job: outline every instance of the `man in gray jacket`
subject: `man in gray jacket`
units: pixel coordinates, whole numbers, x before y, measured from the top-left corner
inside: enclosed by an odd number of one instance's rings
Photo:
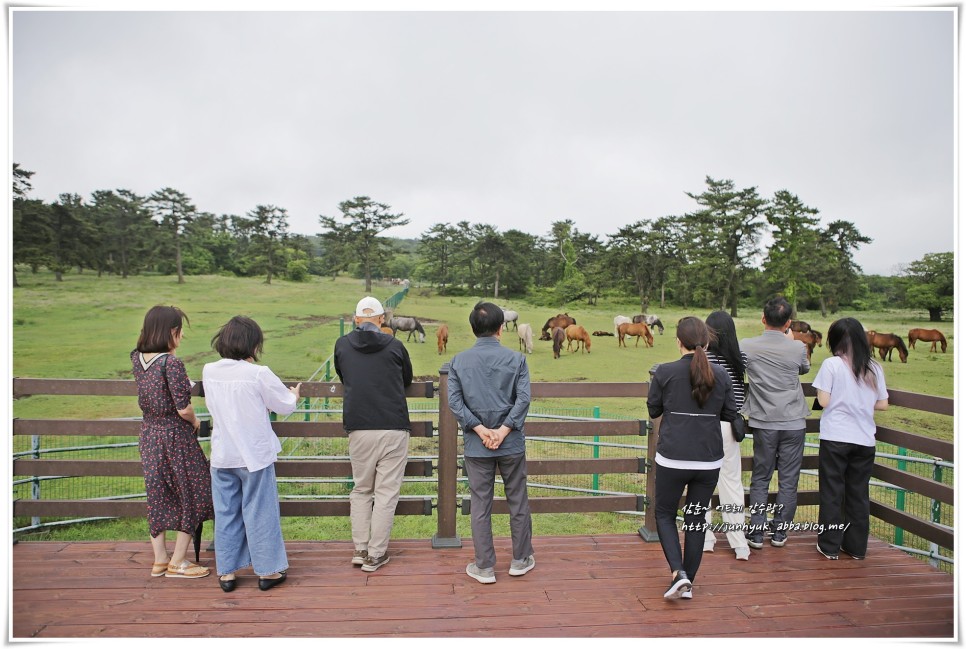
[[[783,547],[796,512],[799,475],[804,451],[805,419],[809,413],[798,375],[809,372],[810,366],[805,345],[794,339],[789,329],[793,307],[782,297],[775,297],[765,304],[762,320],[765,330],[761,336],[740,341],[740,350],[747,355],[748,394],[742,410],[749,420],[749,425],[754,437],[754,453],[750,492],[750,528],[746,535],[750,548],[762,549],[765,531],[772,533],[771,544],[776,547]],[[767,504],[768,487],[776,467],[778,472],[778,495],[774,507]],[[766,524],[766,513],[769,509],[773,511],[772,519]]]
[[[477,340],[473,347],[454,356],[450,364],[448,387],[448,405],[462,428],[464,443],[464,461],[471,497],[471,526],[476,560],[466,566],[466,574],[484,584],[494,583],[496,558],[492,539],[491,516],[496,470],[500,472],[509,509],[513,557],[509,569],[509,576],[523,576],[535,566],[532,543],[532,523],[527,491],[527,470],[523,427],[530,403],[530,377],[525,355],[502,346],[501,339],[504,317],[501,308],[489,302],[479,302],[468,318]]]

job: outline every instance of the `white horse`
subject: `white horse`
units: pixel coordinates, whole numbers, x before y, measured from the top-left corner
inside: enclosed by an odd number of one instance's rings
[[[517,330],[519,341],[519,346],[522,352],[525,348],[526,353],[532,354],[533,350],[533,335],[531,326],[525,323],[519,325]]]
[[[614,322],[615,335],[619,335],[619,329],[618,331],[620,325],[626,323],[631,323],[632,321],[630,317],[619,315],[614,318],[613,322]]]
[[[518,326],[517,322],[520,315],[515,311],[503,309],[504,319],[504,323],[507,331],[509,329],[509,325],[511,321],[514,325],[514,329],[517,330]]]

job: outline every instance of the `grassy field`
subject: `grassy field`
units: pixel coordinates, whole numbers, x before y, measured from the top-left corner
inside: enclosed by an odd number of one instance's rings
[[[131,378],[130,358],[145,311],[154,304],[174,304],[185,310],[192,322],[178,351],[193,379],[199,379],[203,364],[217,359],[209,341],[220,325],[237,313],[253,317],[265,330],[266,342],[262,362],[285,380],[307,380],[326,361],[342,328],[351,328],[350,315],[365,286],[360,280],[318,278],[302,283],[212,276],[190,277],[181,286],[168,276],[145,276],[126,279],[70,274],[57,283],[49,273],[18,273],[22,287],[13,290],[13,375],[21,377],[82,378]],[[683,315],[707,316],[708,310],[654,309],[668,328],[663,336],[655,334],[654,348],[619,348],[614,337],[593,337],[590,354],[565,352],[554,360],[549,342],[534,340],[534,353],[528,358],[533,381],[646,381],[652,365],[677,358],[673,325]],[[452,355],[474,344],[467,317],[477,298],[443,297],[428,289],[413,287],[396,312],[419,317],[427,331],[426,343],[406,342],[417,376],[432,381]],[[926,345],[910,352],[908,363],[883,363],[889,388],[953,397],[953,324],[946,321],[938,325],[951,344],[947,354],[929,353]],[[140,414],[134,398],[32,397],[13,402],[13,416],[28,418],[89,418],[134,417]],[[535,534],[579,534],[634,531],[641,523],[637,517],[616,515],[536,515]],[[952,440],[951,419],[896,409],[876,416],[881,424]],[[588,330],[613,331],[614,315],[634,315],[639,309],[631,300],[618,303],[601,301],[597,306],[571,305],[564,309]],[[116,521],[45,533],[45,538],[144,538],[147,534],[144,521]],[[902,335],[911,327],[934,327],[922,313],[898,312],[840,313],[857,317],[866,327]],[[339,519],[284,519],[286,538],[348,538],[348,521]],[[533,409],[598,405],[607,416],[645,417],[644,402],[624,401],[534,403]],[[544,322],[559,310],[535,307],[522,301],[496,299],[497,304],[520,312],[520,323],[531,323],[537,335]],[[402,517],[393,533],[400,538],[428,538],[435,530],[435,518]],[[736,319],[739,338],[757,335],[761,330],[760,311],[747,310]],[[437,354],[435,335],[439,323],[446,323],[451,331],[446,355]],[[824,333],[834,318],[803,312],[798,315]],[[371,293],[383,301],[398,290],[398,286],[377,284]],[[811,380],[828,351],[817,347],[811,372],[802,379]],[[505,516],[494,517],[496,534],[509,534]],[[516,333],[504,332],[503,345],[518,348]],[[464,517],[458,517],[461,535],[470,534]]]

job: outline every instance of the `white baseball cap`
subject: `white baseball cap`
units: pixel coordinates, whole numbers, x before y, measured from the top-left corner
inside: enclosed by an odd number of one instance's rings
[[[375,298],[370,296],[366,296],[357,304],[355,312],[356,317],[370,317],[384,314],[384,309],[381,303]]]

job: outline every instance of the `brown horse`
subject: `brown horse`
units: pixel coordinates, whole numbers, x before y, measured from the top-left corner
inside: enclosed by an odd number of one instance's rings
[[[888,352],[888,360],[891,362],[892,349],[898,349],[901,363],[907,363],[908,351],[901,337],[891,333],[880,333],[873,331],[866,331],[870,346],[874,349],[878,347],[880,359],[885,361]]]
[[[931,343],[930,352],[937,352],[936,347],[938,341],[941,345],[942,352],[945,353],[947,349],[947,342],[945,337],[939,330],[933,329],[928,329],[914,328],[909,330],[908,334],[909,348],[915,350],[915,343],[920,340]]]
[[[551,340],[551,336],[550,332],[556,327],[566,329],[568,326],[576,324],[576,320],[571,317],[566,312],[550,318],[542,328],[541,333],[540,340]]]
[[[618,328],[618,345],[626,347],[625,336],[636,336],[635,347],[637,346],[643,336],[647,347],[653,347],[653,337],[646,323],[621,323]]]
[[[807,351],[807,357],[810,361],[815,345],[819,344],[820,338],[814,331],[802,332],[793,330],[793,336],[795,340],[799,340],[805,344]]]
[[[395,333],[393,329],[384,325],[379,328],[384,333],[394,336],[394,332]]]
[[[560,353],[564,343],[566,336],[564,329],[560,327],[554,327],[552,336],[553,344],[553,355],[554,359],[560,358]]]
[[[789,328],[794,332],[798,332],[803,333],[812,331],[811,327],[808,322],[797,320],[791,320]]]
[[[568,342],[568,351],[576,352],[580,348],[587,353],[590,353],[591,339],[584,327],[575,324],[567,327],[565,331]],[[576,342],[576,348],[572,348],[573,342]]]
[[[448,326],[445,324],[441,324],[437,332],[438,355],[442,355],[446,350],[448,339]]]

